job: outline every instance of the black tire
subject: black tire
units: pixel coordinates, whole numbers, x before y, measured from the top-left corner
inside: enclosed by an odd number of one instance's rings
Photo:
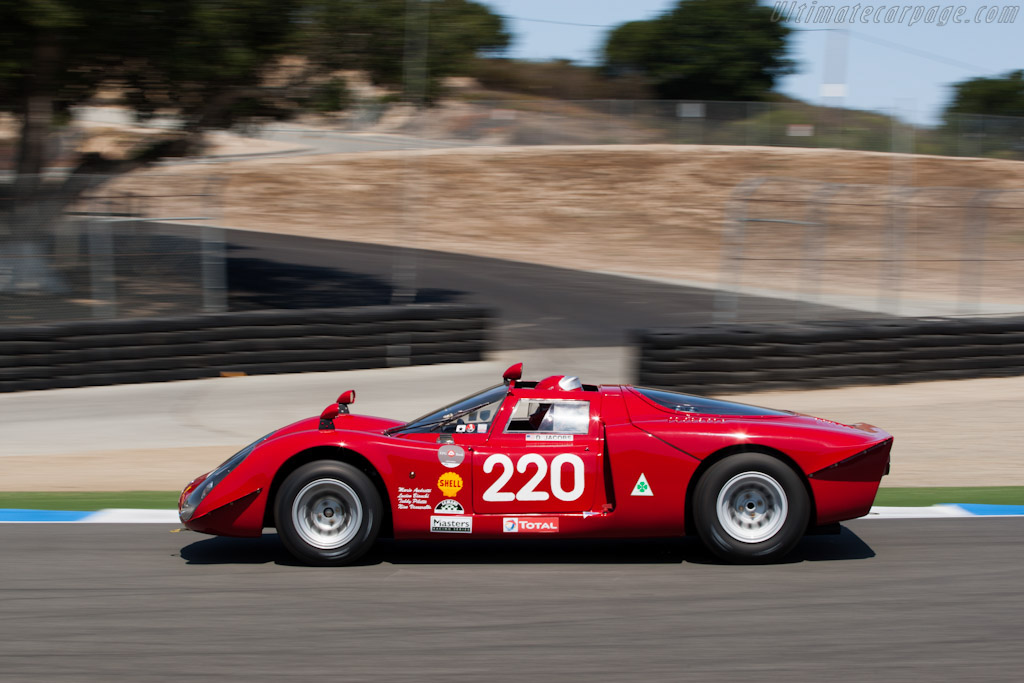
[[[343,565],[352,563],[359,558],[372,546],[378,534],[382,516],[382,502],[377,489],[367,476],[352,465],[328,460],[310,462],[298,468],[285,479],[275,498],[275,513],[276,525],[280,538],[290,553],[304,563],[318,565]]]
[[[804,535],[808,525],[809,503],[807,492],[799,476],[788,465],[773,457],[759,453],[745,453],[730,456],[715,464],[702,476],[695,490],[693,509],[695,525],[704,544],[718,557],[734,563],[757,563],[778,560],[791,551]],[[749,520],[738,513],[738,508],[752,506]]]

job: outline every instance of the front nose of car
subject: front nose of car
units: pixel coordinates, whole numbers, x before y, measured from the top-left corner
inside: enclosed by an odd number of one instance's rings
[[[179,498],[179,519],[184,523],[188,522],[194,513],[199,501],[192,495],[208,478],[210,473],[206,473],[192,480],[183,490]]]

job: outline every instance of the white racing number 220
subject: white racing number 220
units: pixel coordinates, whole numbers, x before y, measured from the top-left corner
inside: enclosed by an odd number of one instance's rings
[[[507,454],[495,453],[486,458],[482,466],[484,474],[489,474],[497,467],[503,468],[497,480],[483,493],[482,499],[487,502],[532,501],[546,501],[550,497],[548,492],[535,490],[548,473],[548,462],[538,453],[529,453],[521,456],[515,464]],[[551,494],[561,501],[572,501],[581,497],[585,489],[584,470],[584,463],[581,457],[572,453],[562,453],[552,459],[550,469],[550,484]],[[502,490],[512,477],[515,470],[524,475],[532,464],[537,467],[536,471],[527,483],[516,493]],[[572,471],[572,484],[569,490],[564,489],[563,469],[566,464]]]

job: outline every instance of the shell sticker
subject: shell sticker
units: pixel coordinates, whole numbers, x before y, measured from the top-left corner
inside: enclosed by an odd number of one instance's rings
[[[457,472],[446,472],[438,478],[437,486],[446,497],[453,498],[463,487],[463,479]]]

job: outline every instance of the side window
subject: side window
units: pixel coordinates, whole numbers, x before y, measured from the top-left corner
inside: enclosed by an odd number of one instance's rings
[[[491,422],[501,407],[501,400],[484,406],[455,420],[444,423],[431,431],[446,433],[486,433]]]
[[[527,433],[532,432],[574,434],[588,434],[590,407],[588,401],[540,401],[528,399],[521,399],[517,402],[505,431],[507,433]]]

